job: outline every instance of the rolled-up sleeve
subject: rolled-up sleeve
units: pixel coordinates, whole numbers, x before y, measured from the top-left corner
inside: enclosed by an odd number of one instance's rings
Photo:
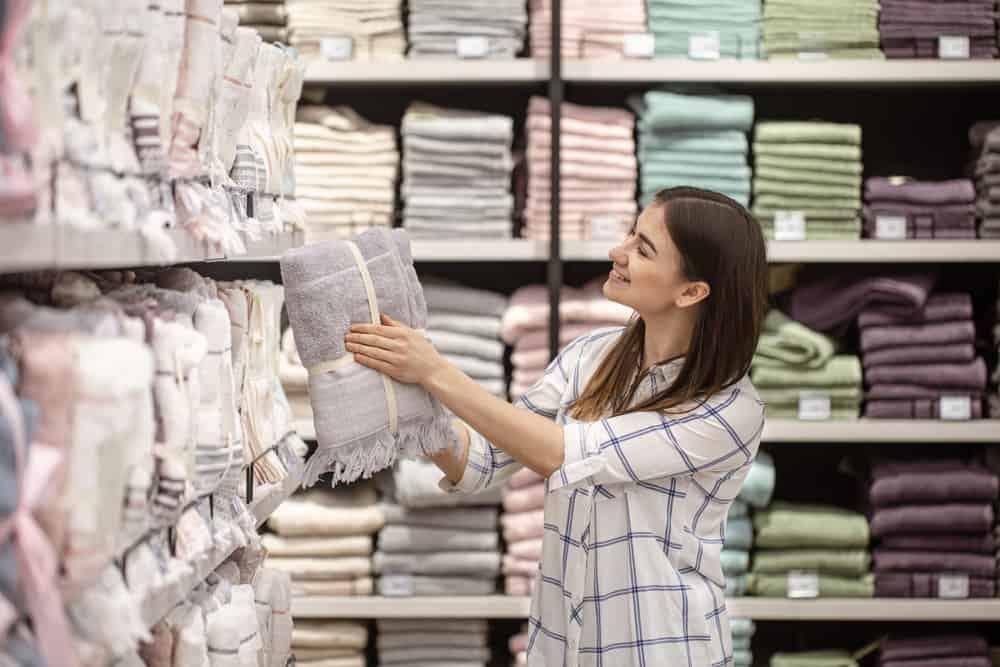
[[[579,422],[564,425],[565,455],[563,465],[549,477],[549,492],[599,484],[638,483],[667,477],[691,475],[705,470],[726,471],[734,470],[750,462],[755,454],[750,445],[762,430],[764,421],[763,406],[753,397],[742,395],[738,388],[734,388],[713,405],[706,403],[687,413],[674,415],[657,412],[636,412],[592,422]]]

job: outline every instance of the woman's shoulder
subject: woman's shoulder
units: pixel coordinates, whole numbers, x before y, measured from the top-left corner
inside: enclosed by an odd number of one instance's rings
[[[728,421],[738,422],[746,428],[751,429],[759,428],[763,422],[765,405],[747,374],[738,381],[720,390],[708,398],[706,402],[711,407],[713,412],[725,414]]]

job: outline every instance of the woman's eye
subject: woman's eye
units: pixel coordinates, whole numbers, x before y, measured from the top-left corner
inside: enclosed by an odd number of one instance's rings
[[[644,257],[648,257],[647,253],[642,246],[639,246],[638,251],[640,255]]]

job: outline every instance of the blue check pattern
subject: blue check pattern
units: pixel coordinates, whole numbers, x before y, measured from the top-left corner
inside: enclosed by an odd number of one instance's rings
[[[565,454],[563,466],[547,480],[542,561],[531,606],[528,661],[532,667],[583,666],[616,667],[724,667],[734,662],[720,559],[726,516],[757,453],[764,422],[764,406],[747,377],[682,413],[636,412],[592,422],[576,422],[566,414],[622,328],[600,330],[571,342],[549,366],[543,378],[517,403],[564,426]],[[467,468],[456,490],[474,492],[502,482],[521,467],[505,453],[474,433]],[[650,369],[636,397],[637,402],[663,389],[677,375],[681,359]]]

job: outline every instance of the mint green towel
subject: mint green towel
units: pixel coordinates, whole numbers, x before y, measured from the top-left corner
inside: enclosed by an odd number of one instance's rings
[[[797,210],[802,212],[806,219],[807,229],[811,220],[832,221],[837,220],[850,221],[858,219],[857,210],[839,209],[817,208],[811,206]],[[752,210],[755,217],[761,222],[772,221],[775,215],[778,211],[785,211],[789,210],[777,207],[765,206],[755,203]]]
[[[860,412],[860,403],[841,406],[832,401],[829,421],[840,421],[855,420],[859,418]],[[785,419],[794,420],[798,419],[798,406],[778,405],[765,405],[765,415],[769,419]]]
[[[689,59],[691,35],[709,32],[717,32],[719,36],[719,57],[723,59],[746,60],[755,60],[759,58],[760,50],[759,46],[760,40],[759,30],[754,26],[738,28],[702,23],[685,23],[681,25],[675,25],[668,29],[657,26],[650,27],[655,39],[655,57],[662,59],[674,58],[681,59]]]
[[[748,131],[753,123],[754,104],[751,96],[739,95],[699,96],[678,94],[663,91],[648,91],[643,97],[645,105],[639,124],[640,130],[654,129],[732,129]]]
[[[735,637],[752,637],[756,631],[756,624],[752,619],[741,617],[730,618],[730,624],[731,634]]]
[[[752,172],[750,168],[746,163],[729,166],[706,164],[681,164],[655,158],[641,161],[641,173],[645,176],[653,177],[680,178],[690,177],[731,180],[749,184]]]
[[[874,596],[874,578],[872,574],[851,578],[820,574],[819,578],[819,597],[850,598],[869,598]],[[788,597],[788,575],[778,575],[750,574],[748,591],[750,595],[765,597]]]
[[[731,503],[727,517],[730,520],[749,516],[749,506],[747,502],[739,498],[738,498]]]
[[[861,148],[856,146],[837,144],[809,143],[781,143],[759,142],[754,141],[753,146],[754,156],[772,156],[829,160],[838,160],[846,162],[860,163],[862,157]]]
[[[850,175],[860,179],[864,167],[859,160],[831,160],[823,158],[814,159],[809,157],[792,157],[776,155],[756,154],[754,160],[757,170],[765,167],[791,171],[795,173],[845,175]]]
[[[776,478],[774,460],[768,452],[762,450],[758,450],[756,457],[742,484],[738,498],[749,503],[754,508],[762,508],[770,504],[773,494]]]
[[[753,529],[751,520],[747,517],[729,517],[726,521],[724,551],[729,550],[748,550],[752,547],[753,535]]]
[[[860,174],[846,174],[762,165],[758,162],[754,171],[755,179],[766,182],[770,181],[788,183],[800,183],[819,184],[853,188],[859,191],[862,185],[862,178]]]
[[[756,174],[753,183],[753,192],[755,196],[772,195],[795,197],[824,198],[831,198],[851,200],[856,197],[860,203],[861,188],[857,186],[846,185],[807,183],[800,183],[764,178]]]
[[[749,143],[745,133],[737,130],[694,130],[657,132],[644,132],[639,134],[639,143],[641,147],[651,150],[655,149],[669,151],[705,153],[721,153],[746,155],[749,151]]]
[[[803,504],[777,501],[767,509],[757,512],[754,517],[756,547],[760,549],[825,548],[866,548],[869,541],[869,527],[866,518],[860,513],[832,506]]]
[[[796,211],[812,207],[820,208],[841,209],[856,211],[862,208],[860,191],[855,196],[839,198],[831,197],[813,197],[804,196],[800,197],[770,194],[762,194],[754,198],[755,205],[781,210]]]
[[[842,144],[861,146],[861,127],[855,124],[803,121],[763,121],[757,123],[754,129],[754,141],[761,143],[809,143]]]
[[[756,574],[779,574],[797,570],[813,571],[825,574],[849,577],[858,577],[871,571],[871,557],[868,551],[863,549],[787,549],[772,550],[760,549],[755,552],[753,565],[751,571]]]
[[[727,598],[738,597],[745,595],[749,587],[749,574],[743,574],[725,577],[725,594]]]
[[[858,663],[847,652],[836,650],[825,650],[823,651],[813,651],[790,653],[779,652],[771,656],[770,667],[858,667]]]
[[[855,355],[834,355],[820,368],[798,368],[789,366],[779,367],[757,366],[751,370],[751,381],[759,388],[792,388],[796,389],[838,387],[860,387],[862,383],[862,373],[860,359]]]
[[[749,571],[749,565],[750,559],[749,552],[744,550],[735,550],[723,549],[720,553],[720,561],[723,572],[726,576],[735,576],[745,574]]]
[[[751,651],[747,650],[733,650],[733,667],[752,667],[753,659],[753,655]]]
[[[690,166],[703,166],[727,168],[744,168],[749,171],[747,155],[735,152],[731,153],[692,151],[678,151],[647,147],[640,137],[640,147],[637,155],[640,165],[644,168],[650,165],[673,165],[680,169]]]
[[[833,340],[821,333],[813,331],[804,325],[792,319],[776,308],[772,308],[766,315],[752,364],[759,366],[791,365],[812,368],[821,368],[835,353],[835,345]]]
[[[767,406],[778,405],[797,406],[802,389],[796,388],[778,388],[774,389],[758,388],[758,395]],[[847,406],[859,403],[863,397],[863,388],[859,385],[846,387],[831,387],[823,388],[822,392],[830,396],[832,406],[837,404]]]
[[[742,650],[746,651],[751,649],[752,643],[752,637],[742,637],[732,636],[732,648],[734,651],[738,650]]]
[[[644,208],[654,201],[656,193],[663,189],[671,187],[686,186],[698,187],[720,193],[734,200],[745,207],[749,207],[749,183],[744,190],[733,187],[727,187],[727,184],[716,182],[711,183],[684,181],[679,180],[673,181],[661,180],[642,184],[641,189],[640,204]]]

